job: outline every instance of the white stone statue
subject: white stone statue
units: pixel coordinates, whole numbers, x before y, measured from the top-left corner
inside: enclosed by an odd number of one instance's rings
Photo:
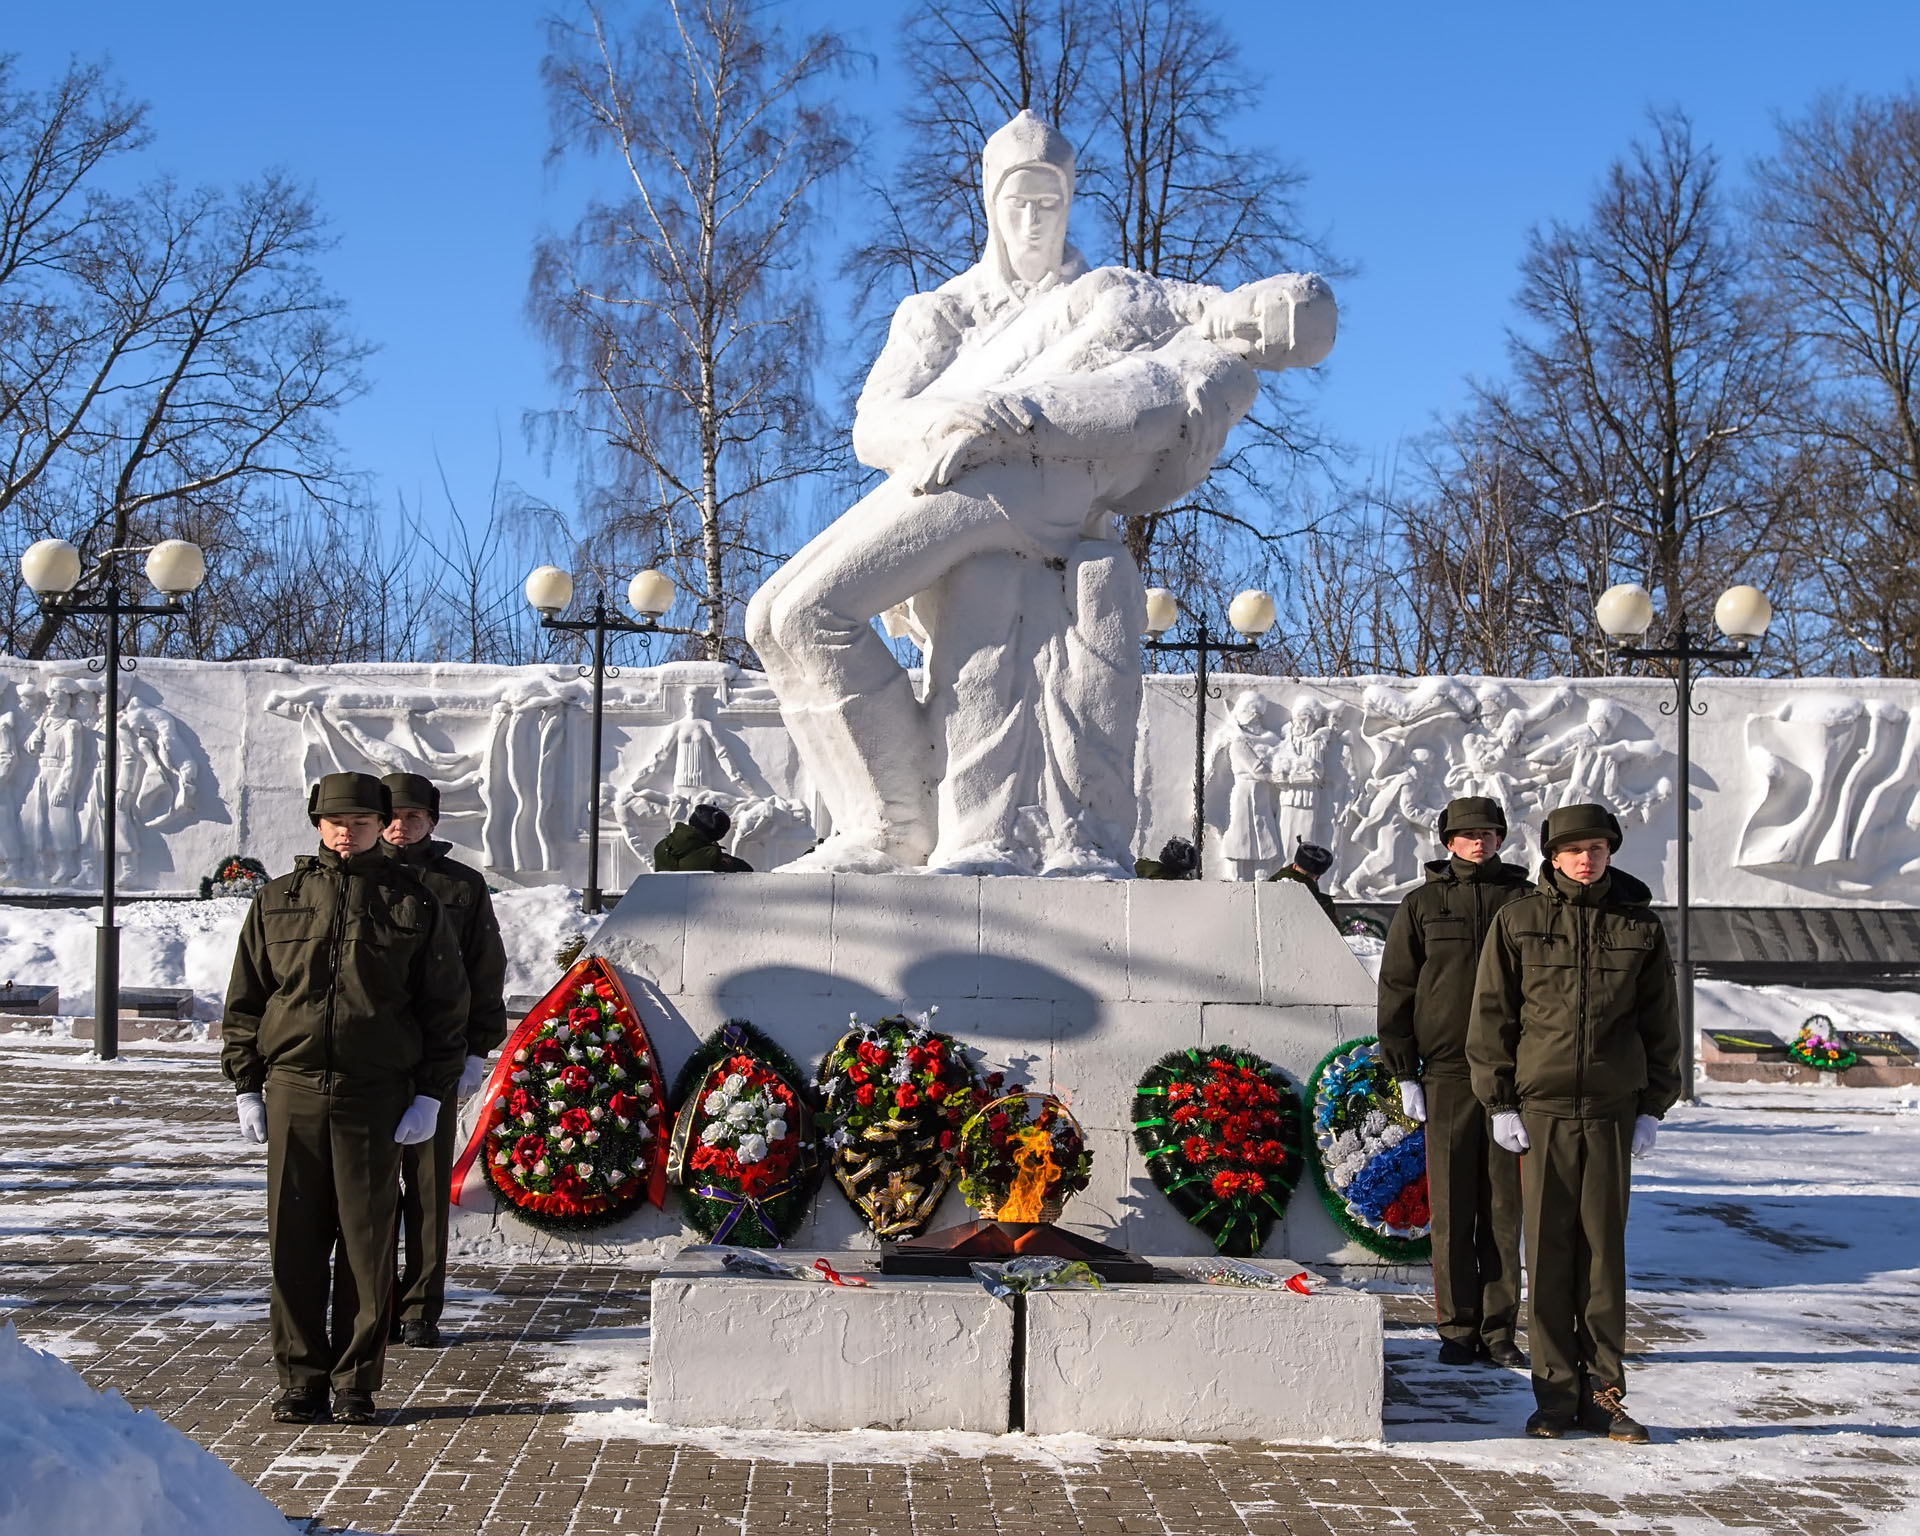
[[[1816,694],[1795,698],[1770,713],[1750,716],[1745,723],[1746,750],[1765,792],[1746,820],[1734,861],[1743,867],[1798,872],[1821,870],[1846,879],[1846,888],[1865,890],[1893,873],[1910,873],[1917,849],[1912,835],[1920,810],[1915,769],[1920,730],[1904,709],[1890,700]]]
[[[23,750],[25,739],[34,726],[25,688],[19,690],[18,709],[3,706],[5,694],[14,691],[0,682],[0,807],[7,808],[0,816],[0,881],[15,881],[29,877],[25,833],[27,796],[34,775],[31,760]]]
[[[799,754],[831,816],[832,836],[793,868],[893,871],[1123,873],[1130,870],[1144,600],[1136,567],[1116,535],[1115,517],[1157,510],[1198,485],[1257,391],[1254,370],[1313,365],[1332,347],[1334,298],[1319,278],[1285,275],[1229,292],[1115,271],[1091,272],[1067,242],[1074,153],[1060,133],[1026,111],[989,138],[982,157],[989,249],[976,265],[938,289],[903,301],[857,405],[855,453],[887,478],[777,572],[749,605],[747,634],[775,688]],[[922,641],[926,664],[921,695],[870,621],[893,610],[893,627]]]
[[[82,827],[97,813],[99,789],[96,734],[92,722],[92,694],[87,685],[73,678],[57,677],[48,684],[46,710],[25,743],[26,752],[38,762],[28,821],[39,853],[42,876],[54,886],[79,882],[91,868],[86,855],[89,844]]]
[[[1367,787],[1365,808],[1352,832],[1353,841],[1370,849],[1345,883],[1349,894],[1361,900],[1384,899],[1401,893],[1418,878],[1420,847],[1433,835],[1446,795],[1441,760],[1427,747],[1413,747],[1392,772],[1373,778]]]
[[[1278,824],[1275,774],[1276,756],[1282,745],[1281,735],[1266,725],[1267,699],[1249,690],[1234,702],[1225,728],[1216,740],[1212,756],[1216,763],[1223,756],[1231,777],[1228,822],[1220,844],[1227,879],[1256,880],[1275,869],[1291,851],[1290,845],[1283,850]]]

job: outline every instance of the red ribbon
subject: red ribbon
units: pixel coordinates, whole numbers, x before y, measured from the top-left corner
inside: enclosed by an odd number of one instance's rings
[[[858,1276],[844,1277],[837,1272],[825,1258],[818,1258],[813,1262],[813,1267],[825,1281],[837,1286],[850,1287],[867,1287],[869,1282],[865,1278]]]

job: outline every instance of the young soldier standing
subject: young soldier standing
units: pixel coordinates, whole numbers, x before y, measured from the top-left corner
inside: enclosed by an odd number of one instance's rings
[[[256,895],[241,929],[223,1020],[222,1069],[234,1083],[242,1135],[267,1147],[272,1344],[280,1387],[273,1417],[284,1422],[320,1422],[329,1416],[346,1423],[372,1423],[383,1370],[391,1296],[401,1145],[427,1140],[460,1073],[468,991],[453,935],[437,900],[411,873],[376,847],[391,810],[387,789],[368,774],[327,774],[310,792],[308,807],[322,846]]]
[[[1666,938],[1646,884],[1609,864],[1622,839],[1618,821],[1603,805],[1581,804],[1552,811],[1542,833],[1545,863],[1536,890],[1503,908],[1480,958],[1468,1052],[1476,1094],[1493,1114],[1493,1135],[1501,1145],[1521,1154],[1535,1409],[1527,1433],[1553,1439],[1577,1423],[1619,1441],[1644,1442],[1649,1436],[1624,1405],[1625,1249],[1631,1158],[1653,1149],[1658,1121],[1679,1095],[1680,1034],[1675,983]]]
[[[1513,1341],[1520,1298],[1521,1189],[1518,1157],[1492,1141],[1487,1112],[1474,1094],[1466,1050],[1480,950],[1497,914],[1531,887],[1525,871],[1496,857],[1508,831],[1503,809],[1489,797],[1452,799],[1441,815],[1438,832],[1449,856],[1426,864],[1426,882],[1404,897],[1391,923],[1379,972],[1377,1025],[1383,1059],[1396,1078],[1405,1112],[1425,1124],[1432,1225],[1432,1265],[1441,1363],[1466,1364],[1480,1358],[1515,1368],[1528,1363]]]
[[[412,1347],[436,1347],[441,1343],[438,1324],[444,1305],[451,1184],[459,1104],[482,1086],[488,1073],[486,1058],[507,1035],[503,991],[507,958],[485,880],[478,871],[449,857],[451,845],[432,836],[439,818],[440,791],[421,775],[399,773],[381,779],[391,796],[392,816],[383,833],[384,852],[408,868],[439,900],[454,933],[470,997],[465,1033],[466,1062],[456,1092],[443,1101],[433,1137],[403,1150],[400,1205],[404,1261],[396,1302],[398,1338]]]

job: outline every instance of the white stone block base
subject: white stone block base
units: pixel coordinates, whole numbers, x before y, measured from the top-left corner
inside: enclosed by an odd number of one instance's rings
[[[1033,1435],[1077,1431],[1103,1437],[1211,1441],[1355,1441],[1381,1438],[1384,1374],[1381,1302],[1373,1294],[1323,1289],[1312,1295],[1189,1284],[1110,1284],[1097,1292],[1070,1290],[1033,1293],[1026,1298],[1025,1427]]]
[[[952,1429],[998,1434],[1009,1429],[1013,1313],[971,1279],[872,1278],[868,1288],[725,1274],[712,1259],[691,1254],[652,1282],[650,1416],[657,1422],[676,1426],[825,1431],[871,1428],[913,1431]],[[828,1257],[843,1274],[858,1273],[862,1257],[842,1252]],[[781,1252],[782,1261],[810,1263],[815,1255]]]

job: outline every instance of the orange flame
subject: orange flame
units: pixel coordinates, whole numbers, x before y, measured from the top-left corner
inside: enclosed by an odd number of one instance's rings
[[[1062,1172],[1052,1156],[1051,1132],[1040,1125],[1029,1125],[1012,1132],[1009,1139],[1013,1144],[1013,1161],[1016,1173],[1007,1197],[999,1208],[999,1219],[1014,1222],[1038,1221],[1043,1202]]]

